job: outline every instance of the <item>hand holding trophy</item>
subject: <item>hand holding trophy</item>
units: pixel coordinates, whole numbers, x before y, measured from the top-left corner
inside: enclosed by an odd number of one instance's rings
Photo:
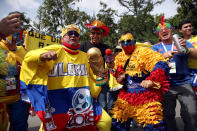
[[[87,53],[90,66],[92,69],[94,74],[97,76],[96,81],[96,86],[101,86],[105,84],[106,84],[107,80],[108,79],[106,79],[102,77],[101,77],[103,73],[104,71],[105,73],[104,64],[104,63],[101,52],[99,49],[94,47],[95,48],[90,48]]]

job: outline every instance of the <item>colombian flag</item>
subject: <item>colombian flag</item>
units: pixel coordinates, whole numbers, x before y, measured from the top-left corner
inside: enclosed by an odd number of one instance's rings
[[[95,98],[98,94],[99,88],[95,86],[94,87],[95,83],[93,79],[93,74],[89,66],[87,59],[78,59],[79,56],[83,58],[87,58],[85,53],[80,51],[78,55],[72,55],[65,51],[61,45],[53,45],[40,49],[31,51],[26,55],[22,65],[21,72],[20,80],[21,86],[21,93],[28,95],[29,99],[37,114],[43,123],[44,130],[52,130],[56,131],[65,130],[97,130],[96,125],[100,118],[102,113],[101,107],[96,103]],[[48,62],[39,61],[39,58],[42,53],[49,51],[50,50],[54,50],[57,54],[58,59],[54,61],[46,61]],[[74,60],[74,63],[71,62]]]

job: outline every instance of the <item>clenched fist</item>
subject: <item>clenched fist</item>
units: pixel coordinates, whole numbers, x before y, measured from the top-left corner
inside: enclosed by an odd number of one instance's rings
[[[50,60],[56,60],[57,59],[57,55],[55,51],[51,50],[52,51],[49,51],[45,53],[41,54],[40,59],[41,61]]]

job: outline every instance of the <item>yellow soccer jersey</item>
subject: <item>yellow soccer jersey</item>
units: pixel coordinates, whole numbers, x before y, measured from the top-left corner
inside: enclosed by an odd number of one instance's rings
[[[79,50],[79,54],[75,55],[73,55],[65,51],[61,45],[52,45],[41,49],[30,51],[26,56],[22,65],[23,70],[21,72],[20,79],[25,82],[26,86],[28,84],[34,84],[47,85],[47,89],[49,90],[53,90],[67,88],[73,88],[89,86],[91,94],[95,98],[97,97],[101,89],[100,87],[95,86],[95,79],[92,71],[88,63],[87,54]],[[54,61],[40,61],[39,59],[40,55],[50,50],[54,50],[57,54],[58,59]],[[26,71],[30,72],[32,73],[27,74]],[[37,70],[40,69],[39,71]]]
[[[197,60],[189,57],[188,60],[188,67],[191,69],[197,69]],[[193,37],[189,39],[188,42],[190,42],[194,47],[195,48],[197,49],[197,36],[191,36]]]

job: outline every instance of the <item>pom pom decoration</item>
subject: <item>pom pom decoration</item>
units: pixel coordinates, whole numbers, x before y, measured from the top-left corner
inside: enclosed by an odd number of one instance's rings
[[[162,15],[160,19],[161,26],[162,25],[164,25],[165,19],[164,20],[164,15]]]
[[[112,55],[112,53],[111,49],[106,49],[105,52],[105,54],[109,56],[110,55]]]

